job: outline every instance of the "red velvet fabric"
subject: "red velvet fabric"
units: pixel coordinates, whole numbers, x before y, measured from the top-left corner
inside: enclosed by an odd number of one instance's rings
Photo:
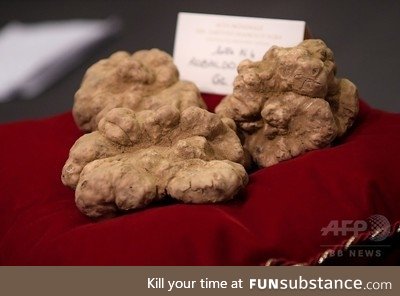
[[[257,170],[251,174],[249,185],[236,201],[215,205],[187,205],[171,202],[159,204],[112,219],[95,222],[81,214],[74,205],[74,191],[64,186],[60,180],[61,169],[75,140],[81,135],[74,123],[70,112],[47,119],[0,125],[0,265],[259,265],[271,258],[283,258],[297,262],[307,261],[323,251],[326,247],[320,246],[336,244],[345,240],[347,236],[321,236],[321,229],[332,220],[343,220],[366,219],[373,214],[383,214],[393,223],[400,219],[400,115],[374,110],[362,102],[358,120],[347,137],[336,142],[332,147],[312,152],[268,168]],[[220,96],[204,95],[211,110],[220,100]]]

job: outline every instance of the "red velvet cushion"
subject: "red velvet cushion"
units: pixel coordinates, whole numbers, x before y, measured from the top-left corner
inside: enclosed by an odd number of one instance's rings
[[[385,113],[361,104],[360,115],[349,136],[336,143],[333,147],[311,152],[292,160],[252,173],[248,187],[237,200],[220,205],[185,205],[172,202],[157,205],[116,218],[95,222],[80,213],[74,205],[74,192],[60,182],[61,169],[68,156],[69,149],[80,134],[73,121],[70,113],[42,120],[0,125],[0,264],[5,265],[251,265],[263,264],[270,258],[283,258],[297,262],[310,260],[326,249],[320,245],[338,244],[349,236],[321,236],[321,229],[332,220],[366,219],[373,214],[383,214],[393,223],[400,219],[400,115]],[[206,100],[212,110],[221,97],[208,95]]]

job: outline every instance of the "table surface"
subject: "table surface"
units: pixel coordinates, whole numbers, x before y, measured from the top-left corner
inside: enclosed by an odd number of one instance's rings
[[[124,1],[120,0],[104,1],[70,1],[1,1],[0,2],[0,27],[12,20],[28,22],[76,18],[105,18],[112,15],[117,16],[123,21],[122,32],[115,38],[106,42],[91,53],[85,61],[36,98],[31,100],[15,100],[5,103],[0,103],[0,123],[31,118],[39,118],[60,113],[70,110],[73,104],[73,97],[87,68],[92,64],[118,50],[136,51],[136,50],[156,47],[172,53],[177,15],[178,11],[302,20],[306,21],[314,37],[323,39],[334,52],[338,68],[338,75],[350,79],[358,86],[361,97],[374,107],[393,112],[400,112],[400,100],[396,99],[400,91],[399,75],[400,63],[398,56],[400,50],[400,39],[397,32],[400,27],[400,2],[387,0],[378,1],[374,0],[354,1],[347,0],[333,1],[308,0],[304,1],[271,1],[267,0],[251,1],[206,0],[196,1],[172,0]]]

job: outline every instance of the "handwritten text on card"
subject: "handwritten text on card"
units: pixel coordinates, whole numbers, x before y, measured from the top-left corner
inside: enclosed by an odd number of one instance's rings
[[[202,92],[221,94],[227,94],[231,92],[234,78],[237,74],[236,69],[238,64],[244,59],[259,60],[272,45],[287,46],[293,46],[303,41],[305,26],[305,21],[295,21],[229,16],[188,13],[179,13],[178,18],[174,50],[174,60],[181,74],[181,79],[190,80],[196,83]]]

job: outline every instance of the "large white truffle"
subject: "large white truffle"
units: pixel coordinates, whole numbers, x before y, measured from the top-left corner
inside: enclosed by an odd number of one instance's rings
[[[234,82],[234,92],[223,99],[216,109],[216,113],[224,117],[228,117],[234,120],[238,126],[238,131],[244,139],[244,146],[250,153],[253,159],[259,166],[266,167],[297,156],[311,150],[326,147],[338,136],[343,135],[353,123],[358,112],[358,94],[355,85],[346,79],[335,78],[336,68],[332,52],[322,40],[304,40],[297,47],[285,48],[275,46],[268,50],[261,61],[253,62],[245,59],[238,67],[238,74]]]
[[[85,131],[96,130],[99,122],[109,110],[118,107],[124,107],[136,111],[153,110],[165,105],[170,105],[182,110],[192,106],[207,108],[200,95],[198,88],[191,82],[179,80],[179,73],[170,55],[158,49],[136,51],[133,55],[126,52],[118,52],[105,59],[101,60],[90,67],[85,75],[80,88],[76,93],[73,111],[74,118],[78,126]]]
[[[245,155],[240,141],[232,127],[235,123],[229,119],[220,119],[217,115],[197,107],[189,107],[181,112],[173,106],[164,106],[156,110],[149,110],[136,113],[127,108],[115,108],[108,112],[99,122],[98,130],[82,136],[71,149],[69,157],[63,169],[62,180],[64,184],[76,189],[76,204],[81,211],[91,217],[111,216],[117,212],[144,207],[151,202],[169,196],[184,202],[199,203],[218,202],[231,199],[247,184],[248,178],[244,167]]]

